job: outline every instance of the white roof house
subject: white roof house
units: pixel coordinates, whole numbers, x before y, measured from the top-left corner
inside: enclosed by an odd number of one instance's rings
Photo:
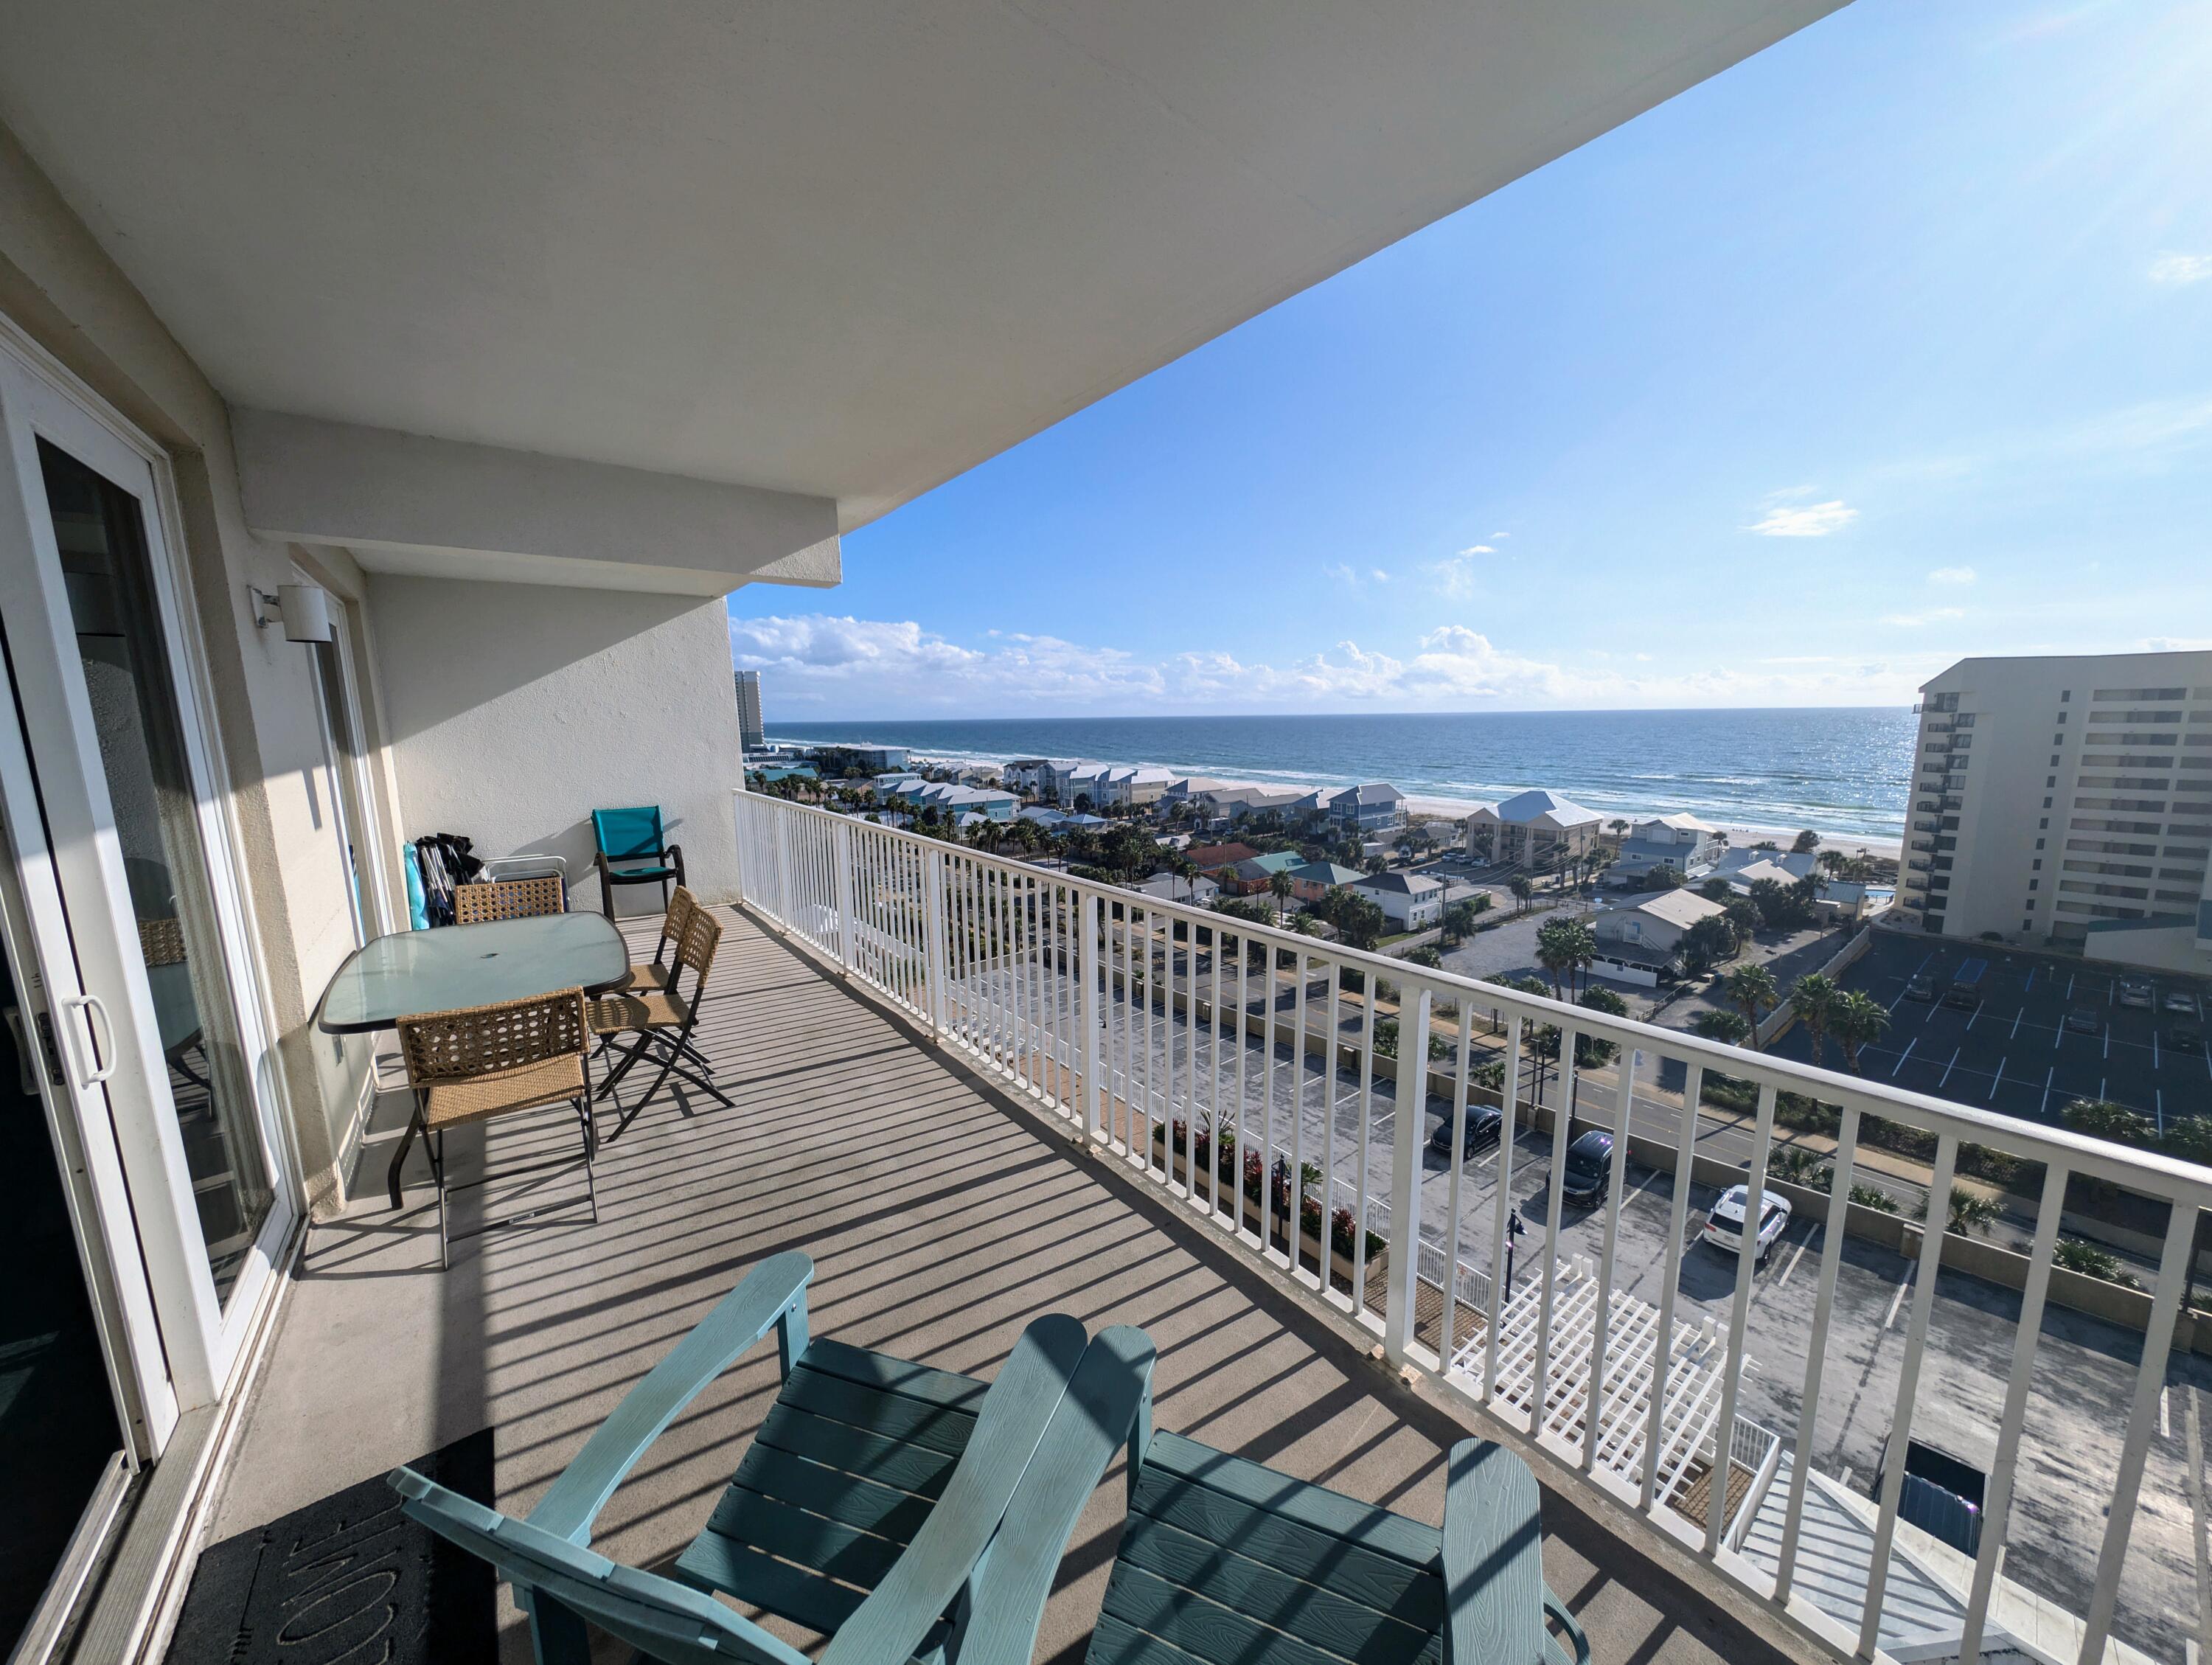
[[[1757,860],[1736,867],[1717,871],[1716,876],[1724,878],[1734,890],[1747,893],[1753,884],[1762,880],[1769,880],[1786,885],[1793,884],[1804,875],[1772,860]]]
[[[1813,853],[1731,848],[1723,853],[1714,866],[1713,876],[1734,879],[1741,870],[1765,862],[1782,870],[1787,878],[1793,880],[1816,871],[1817,856]]]
[[[1558,830],[1598,823],[1604,818],[1599,812],[1577,804],[1552,791],[1539,788],[1528,790],[1501,801],[1492,808],[1476,811],[1476,815],[1486,815],[1500,823]]]
[[[1653,893],[1632,906],[1597,915],[1594,933],[1603,940],[1633,944],[1662,956],[1670,956],[1684,935],[1701,920],[1724,915],[1724,907],[1686,888]]]

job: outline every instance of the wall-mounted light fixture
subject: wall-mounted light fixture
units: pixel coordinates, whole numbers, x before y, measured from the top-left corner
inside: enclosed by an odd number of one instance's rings
[[[283,584],[274,594],[248,585],[257,630],[281,622],[286,641],[300,643],[329,643],[334,640],[334,626],[326,591],[310,584]]]

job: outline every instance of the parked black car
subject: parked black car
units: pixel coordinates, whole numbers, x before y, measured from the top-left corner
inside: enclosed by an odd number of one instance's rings
[[[1613,1135],[1602,1130],[1591,1130],[1577,1136],[1568,1148],[1563,1173],[1562,1194],[1564,1203],[1577,1206],[1595,1206],[1603,1202],[1607,1196],[1613,1147]]]
[[[1502,1112],[1498,1107],[1470,1104],[1467,1109],[1463,1156],[1470,1156],[1498,1140],[1502,1125]],[[1451,1118],[1448,1115],[1440,1121],[1433,1132],[1430,1141],[1431,1148],[1440,1155],[1449,1156],[1451,1136]]]
[[[1908,981],[1904,992],[1904,999],[1919,1002],[1932,1002],[1936,999],[1936,994],[1933,979],[1925,973],[1913,975]]]

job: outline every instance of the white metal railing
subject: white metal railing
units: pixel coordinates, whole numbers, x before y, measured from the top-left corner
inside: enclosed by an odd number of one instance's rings
[[[1715,1124],[1702,1106],[1710,1077],[1755,1094],[1736,1167],[1755,1195],[1766,1182],[1779,1094],[1803,1097],[1836,1118],[1825,1194],[1814,1194],[1831,1219],[1846,1217],[1863,1126],[1874,1116],[1932,1139],[1928,1218],[1947,1218],[1962,1145],[2004,1153],[2045,1168],[1957,1656],[1978,1657],[2014,1511],[2010,1506],[2069,1181],[2102,1182],[2164,1211],[2157,1272],[2094,1548],[2073,1585],[2089,1593],[2078,1619],[2078,1665],[2095,1665],[2112,1636],[2199,1210],[2212,1205],[2212,1170],[1389,959],[756,793],[738,793],[734,810],[744,902],[903,1009],[944,1043],[1222,1225],[1230,1239],[1309,1296],[1378,1334],[1388,1356],[1508,1420],[1844,1658],[1877,1652],[1903,1480],[1901,1463],[1887,1465],[1876,1503],[1869,1573],[1855,1630],[1795,1591],[1815,1425],[1846,1391],[1826,1379],[1846,1231],[1827,1231],[1819,1256],[1793,1434],[1747,1433],[1739,1400],[1745,1379],[1757,1244],[1746,1232],[1730,1291],[1693,1316],[1680,1295],[1694,1166]],[[1616,1137],[1607,1201],[1562,1260],[1562,1174],[1577,1122],[1632,1132],[1670,1190],[1656,1316],[1613,1301],[1631,1139]],[[1525,1089],[1534,1058],[1555,1059],[1540,1092],[1506,1095],[1487,1210],[1469,1216],[1462,1161],[1430,1176],[1422,1160],[1431,1110],[1462,1151],[1468,1102],[1500,1102],[1473,1078],[1492,1053]],[[1905,1236],[1911,1269],[1890,1313],[1905,1324],[1887,1409],[1889,1449],[1913,1433],[1944,1234]],[[1522,1134],[1549,1146],[1539,1229],[1521,1244],[1528,1332],[1506,1341],[1528,1370],[1509,1397],[1501,1389],[1502,1279]],[[1753,1443],[1761,1487],[1786,1458],[1789,1469],[1778,1564],[1770,1569],[1735,1552],[1747,1519],[1730,1522],[1723,1461],[1711,1431],[1728,1428],[1729,1450]],[[1701,1527],[1672,1508],[1680,1492],[1683,1384],[1669,1338],[1696,1330],[1699,1446],[1723,1470]],[[1447,1265],[1455,1298],[1424,1311],[1419,1285],[1442,1290]],[[2131,1592],[2124,1616],[2133,1626],[2164,1598]],[[1395,1056],[1376,1046],[1378,1015],[1398,1024]],[[1379,1014],[1374,979],[1395,984],[1394,1013]],[[1442,1190],[1443,1224],[1425,1235],[1423,1219]],[[1635,1451],[1625,1474],[1600,1454]]]

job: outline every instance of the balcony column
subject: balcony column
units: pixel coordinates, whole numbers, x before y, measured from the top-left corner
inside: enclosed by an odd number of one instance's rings
[[[1392,1153],[1391,1225],[1385,1311],[1384,1349],[1391,1365],[1401,1367],[1408,1362],[1408,1344],[1416,1339],[1423,1137],[1431,995],[1425,986],[1416,989],[1402,984],[1410,998],[1401,997],[1399,1015],[1399,1050]],[[1370,971],[1366,994],[1370,1003],[1376,999],[1374,973]],[[1364,1299],[1364,1291],[1352,1291],[1355,1304]],[[1361,1068],[1371,1068],[1371,1059],[1362,1057]],[[1364,1230],[1364,1220],[1355,1220],[1354,1231]],[[1330,1221],[1322,1221],[1324,1235],[1330,1230]]]

